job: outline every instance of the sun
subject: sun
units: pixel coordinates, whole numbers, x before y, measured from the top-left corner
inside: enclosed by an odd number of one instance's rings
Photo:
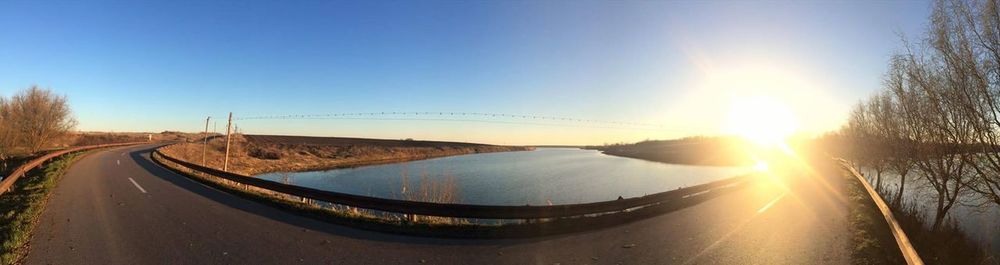
[[[787,105],[773,97],[767,96],[750,96],[733,98],[725,129],[726,133],[739,136],[758,146],[767,148],[782,147],[787,139],[795,133],[798,125],[794,113]]]
[[[769,166],[768,163],[760,160],[757,160],[753,166],[753,169],[760,172],[765,172],[769,170]]]

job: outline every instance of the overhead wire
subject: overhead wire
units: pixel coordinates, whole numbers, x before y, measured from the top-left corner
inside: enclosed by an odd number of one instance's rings
[[[389,112],[365,112],[343,113],[309,114],[268,115],[241,117],[234,118],[234,120],[283,120],[322,119],[331,120],[335,119],[342,120],[386,120],[409,121],[440,121],[463,122],[496,123],[572,127],[598,128],[611,129],[627,129],[661,131],[669,131],[676,130],[662,124],[635,122],[614,121],[538,115],[499,113],[469,112],[450,112],[440,111],[406,112],[393,111]],[[506,119],[529,120],[532,122],[501,120]],[[427,116],[434,116],[442,118],[423,118]],[[479,119],[466,117],[480,117]]]

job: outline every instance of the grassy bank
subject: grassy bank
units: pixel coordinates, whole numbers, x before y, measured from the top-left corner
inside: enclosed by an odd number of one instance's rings
[[[532,150],[528,147],[447,142],[326,137],[275,136],[252,135],[234,135],[230,147],[229,171],[247,175],[254,175],[271,172],[309,171],[407,161],[465,154]],[[206,166],[222,169],[226,147],[225,137],[217,137],[209,140],[207,147],[201,143],[183,143],[162,148],[161,151],[173,157],[198,164],[204,161]]]
[[[888,225],[880,211],[862,184],[846,169],[841,168],[841,174],[844,178],[848,197],[849,216],[848,220],[851,243],[851,258],[852,264],[906,264]]]
[[[9,192],[3,194],[0,198],[0,238],[2,242],[2,249],[0,249],[0,264],[17,264],[27,251],[28,243],[36,222],[42,211],[50,193],[71,163],[80,157],[81,152],[63,156],[36,169],[31,171],[16,182]]]

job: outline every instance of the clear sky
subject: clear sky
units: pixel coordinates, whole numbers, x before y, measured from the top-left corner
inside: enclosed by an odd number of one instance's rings
[[[294,1],[234,1],[228,2],[188,1],[50,1],[1,1],[0,6],[0,95],[8,95],[34,84],[68,95],[82,131],[201,131],[206,117],[223,118],[229,110],[240,116],[398,111],[453,111],[542,115],[613,121],[663,124],[654,130],[528,124],[408,120],[244,120],[238,124],[247,133],[322,135],[450,140],[511,144],[594,144],[719,133],[733,98],[764,94],[776,97],[795,112],[799,130],[814,133],[839,127],[852,103],[878,89],[889,55],[901,47],[900,34],[913,38],[924,29],[931,4],[913,1],[722,1],[718,2],[616,1]]]

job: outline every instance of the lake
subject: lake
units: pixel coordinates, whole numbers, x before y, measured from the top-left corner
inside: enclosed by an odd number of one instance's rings
[[[747,167],[726,167],[677,165],[606,155],[598,151],[570,148],[541,148],[531,151],[474,154],[379,165],[321,171],[286,173],[269,173],[256,176],[263,179],[319,189],[374,197],[489,205],[526,205],[569,204],[615,200],[620,196],[625,198],[641,196],[709,182],[749,173],[753,170]]]

